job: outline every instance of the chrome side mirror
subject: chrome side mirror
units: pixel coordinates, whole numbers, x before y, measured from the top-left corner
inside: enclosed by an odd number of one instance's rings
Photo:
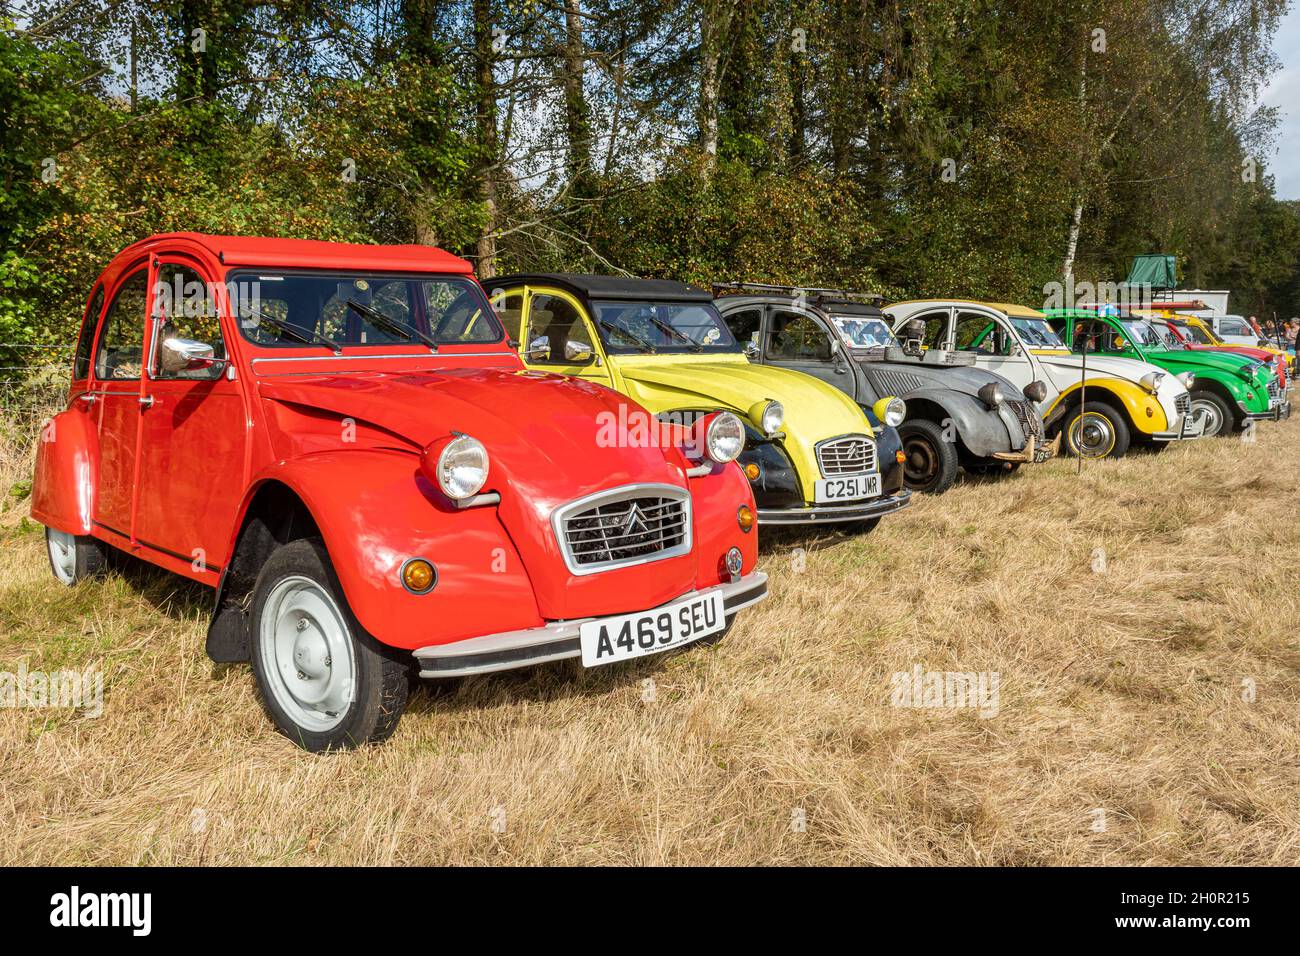
[[[169,337],[162,341],[160,351],[160,366],[162,372],[172,375],[199,367],[212,366],[218,364],[213,346],[203,342],[176,337]]]
[[[530,342],[524,354],[525,361],[549,361],[551,354],[551,349],[548,336],[539,336]]]
[[[743,351],[746,358],[752,362],[757,362],[760,356],[760,350],[757,344],[752,341],[745,344]]]
[[[593,356],[593,351],[591,345],[577,340],[570,340],[565,342],[564,352],[566,361],[577,363],[584,363],[590,361]]]

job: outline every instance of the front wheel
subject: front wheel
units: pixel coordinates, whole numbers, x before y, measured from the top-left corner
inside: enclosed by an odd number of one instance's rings
[[[352,748],[386,739],[395,729],[408,700],[410,668],[366,633],[348,607],[322,541],[313,538],[293,541],[275,550],[260,571],[252,596],[250,623],[253,670],[265,705],[277,728],[301,747],[312,752]]]
[[[940,494],[949,489],[956,480],[958,467],[958,456],[954,441],[946,440],[940,425],[924,419],[906,420],[898,429],[904,455],[904,482],[907,487],[921,493]]]
[[[53,574],[60,583],[69,587],[84,579],[100,574],[106,569],[108,561],[107,547],[100,541],[90,536],[76,535],[46,527],[47,552]]]
[[[1193,421],[1203,423],[1202,438],[1217,437],[1229,434],[1233,426],[1233,418],[1230,406],[1220,395],[1206,389],[1194,389],[1191,394],[1191,407],[1189,412]]]
[[[1088,460],[1097,460],[1105,458],[1123,458],[1130,445],[1130,433],[1126,422],[1121,414],[1109,405],[1099,402],[1089,402],[1081,408],[1073,410],[1065,425],[1066,444],[1069,454]]]

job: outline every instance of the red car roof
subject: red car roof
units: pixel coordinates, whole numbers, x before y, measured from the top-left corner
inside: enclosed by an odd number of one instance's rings
[[[198,246],[227,266],[243,266],[289,268],[332,268],[337,269],[472,274],[473,267],[468,261],[435,247],[419,245],[374,245],[280,238],[212,235],[188,232],[158,234],[132,244],[115,256],[109,271],[116,271],[149,252]]]

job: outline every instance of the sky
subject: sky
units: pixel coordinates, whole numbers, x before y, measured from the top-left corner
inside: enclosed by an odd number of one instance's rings
[[[1263,104],[1279,107],[1282,114],[1277,143],[1278,153],[1269,159],[1268,166],[1276,181],[1276,193],[1279,199],[1300,199],[1300,2],[1293,2],[1275,37],[1274,49],[1282,65],[1262,95]]]

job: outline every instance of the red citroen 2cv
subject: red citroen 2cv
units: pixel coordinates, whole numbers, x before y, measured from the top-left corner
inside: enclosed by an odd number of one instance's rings
[[[390,736],[406,704],[410,678],[473,675],[576,656],[589,667],[633,658],[724,634],[736,613],[766,596],[766,576],[758,570],[752,492],[735,459],[743,446],[744,425],[724,411],[647,442],[625,424],[647,414],[627,398],[592,383],[524,369],[467,262],[434,248],[173,234],[136,242],[113,259],[91,291],[74,363],[69,405],[42,432],[32,499],[33,517],[45,524],[51,568],[65,585],[96,572],[116,548],[216,590],[206,649],[215,661],[250,661],[267,709],[278,728],[309,751],[351,747]]]

